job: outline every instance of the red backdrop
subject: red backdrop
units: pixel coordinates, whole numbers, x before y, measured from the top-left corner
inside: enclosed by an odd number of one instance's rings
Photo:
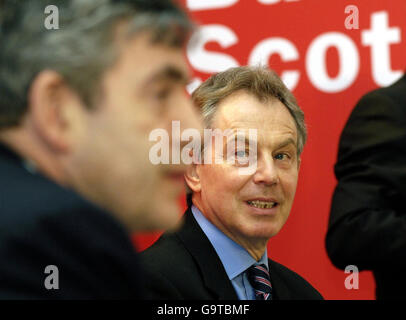
[[[347,290],[343,284],[347,274],[333,266],[327,256],[324,243],[332,194],[336,183],[333,168],[336,159],[339,136],[350,113],[359,98],[369,90],[390,84],[399,78],[406,66],[406,0],[380,1],[376,0],[184,0],[180,1],[200,27],[199,36],[191,39],[196,46],[187,50],[187,56],[196,77],[190,89],[211,74],[233,66],[251,64],[266,64],[276,70],[295,95],[306,116],[309,136],[303,155],[298,188],[293,209],[287,223],[279,234],[269,242],[268,251],[270,257],[296,271],[308,280],[328,299],[373,299],[375,286],[371,272],[361,272],[359,276],[359,289]],[[144,234],[133,237],[137,247],[140,251],[153,243],[159,234]],[[185,209],[185,203],[183,198],[180,206]]]

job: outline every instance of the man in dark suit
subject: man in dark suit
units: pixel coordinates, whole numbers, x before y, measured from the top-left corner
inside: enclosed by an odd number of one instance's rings
[[[185,127],[199,127],[197,114],[184,91],[184,86],[188,79],[188,68],[183,53],[183,47],[190,30],[190,24],[184,13],[169,1],[57,0],[35,0],[26,2],[6,0],[0,2],[0,275],[0,299],[77,299],[140,298],[138,260],[129,235],[134,231],[175,227],[178,219],[177,199],[183,188],[182,178],[185,167],[180,165],[166,166],[152,164],[149,158],[149,133],[156,128],[168,129],[176,119]]]
[[[86,201],[74,192],[60,186],[38,172],[34,172],[25,161],[9,149],[0,144],[0,299],[117,299],[128,298],[137,299],[142,298],[142,294],[138,270],[139,266],[132,244],[125,229],[113,216]],[[51,271],[45,271],[48,266],[58,268]]]
[[[406,180],[406,76],[403,76],[400,80],[388,87],[375,90],[367,94],[359,101],[349,118],[341,135],[335,172],[338,182],[333,197],[328,232],[326,238],[326,247],[330,258],[334,265],[342,269],[349,265],[355,265],[360,270],[372,270],[376,281],[376,295],[378,299],[406,298],[406,277],[405,273],[406,265]]]
[[[200,159],[188,167],[185,179],[191,192],[189,206],[185,214],[182,228],[174,233],[166,233],[151,247],[142,253],[142,260],[147,271],[147,287],[150,299],[230,299],[253,300],[290,299],[322,299],[321,295],[305,280],[294,272],[267,257],[267,241],[277,234],[288,218],[294,198],[300,163],[300,157],[306,138],[306,132],[303,113],[296,103],[295,99],[276,74],[264,68],[240,67],[227,70],[211,77],[193,93],[193,99],[204,115],[206,128],[215,130],[205,132],[204,145]]]

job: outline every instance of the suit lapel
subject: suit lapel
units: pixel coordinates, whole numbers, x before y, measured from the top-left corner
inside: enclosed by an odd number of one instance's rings
[[[184,215],[184,224],[181,229],[177,232],[177,235],[183,243],[185,247],[195,260],[201,272],[203,281],[208,290],[213,294],[213,299],[228,300],[238,300],[236,293],[218,256],[207,237],[201,229],[194,218],[189,207]],[[285,283],[279,275],[273,261],[268,258],[269,264],[271,281],[273,288],[273,300],[290,300],[291,296],[288,288]]]
[[[214,299],[227,300],[234,300],[238,299],[235,291],[219,258],[212,245],[194,218],[190,208],[189,207],[184,215],[184,226],[176,233],[188,251],[194,258],[201,272],[202,277],[206,287],[213,294]]]
[[[278,274],[275,270],[278,270],[278,268],[274,268],[274,263],[272,260],[268,259],[270,277],[273,290],[273,300],[290,300],[291,296],[289,290],[284,281],[280,278]]]

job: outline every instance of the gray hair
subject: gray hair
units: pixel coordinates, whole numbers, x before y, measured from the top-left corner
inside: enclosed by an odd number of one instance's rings
[[[241,66],[229,69],[223,72],[217,73],[204,82],[193,92],[192,97],[195,103],[203,116],[206,128],[211,128],[213,119],[217,109],[219,102],[237,91],[244,90],[258,98],[261,101],[268,101],[271,99],[277,99],[284,104],[294,119],[298,134],[297,148],[299,156],[302,152],[307,138],[307,131],[304,119],[304,114],[298,105],[295,98],[275,72],[264,67]]]
[[[128,21],[128,35],[131,36],[143,30],[151,31],[152,35],[151,41],[162,43],[172,46],[183,46],[193,27],[186,14],[169,0],[32,0],[28,1],[12,0],[0,0],[0,129],[18,125],[27,108],[27,93],[32,82],[42,70],[53,70],[59,73],[64,79],[79,95],[85,103],[90,107],[103,73],[114,61],[117,56],[117,49],[113,44],[115,27],[119,21]],[[59,11],[59,30],[47,30],[44,25],[45,16],[44,9],[49,5],[55,5]]]

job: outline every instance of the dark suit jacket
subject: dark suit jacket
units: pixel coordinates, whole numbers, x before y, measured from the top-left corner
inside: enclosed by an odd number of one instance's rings
[[[338,182],[333,197],[328,232],[326,238],[326,247],[333,264],[342,269],[349,265],[355,265],[361,270],[372,270],[376,279],[377,291],[377,298],[406,298],[406,153],[406,75],[392,86],[376,90],[365,95],[359,102],[353,111],[341,135],[335,172]]]
[[[109,214],[95,207],[74,193],[57,185],[40,174],[30,172],[23,167],[21,158],[0,144],[0,299],[119,299],[140,298],[138,268],[138,259],[129,237],[119,223]],[[59,271],[59,290],[47,290],[44,285],[45,278],[51,274],[44,273],[47,265],[55,265]]]
[[[200,300],[237,300],[238,298],[234,289],[219,258],[210,242],[194,218],[189,207],[184,216],[184,224],[177,232],[164,234],[158,241],[145,251],[141,253],[141,259],[147,273],[146,289],[150,299],[177,299]],[[274,300],[283,299],[322,299],[321,295],[306,281],[297,274],[276,262],[269,260],[270,275],[273,288],[273,296]]]

